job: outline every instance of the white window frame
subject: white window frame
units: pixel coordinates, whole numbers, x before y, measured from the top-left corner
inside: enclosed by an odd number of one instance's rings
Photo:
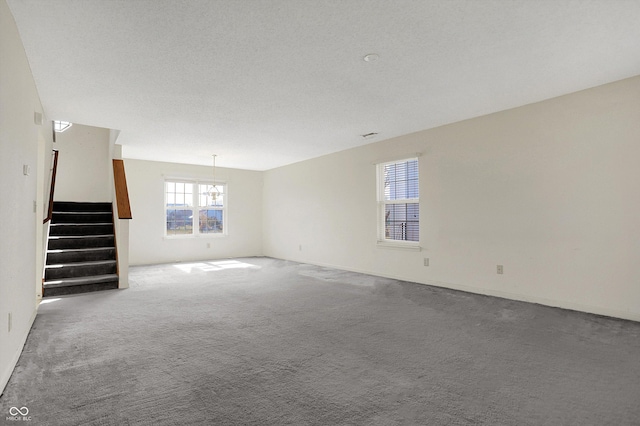
[[[179,178],[171,178],[167,177],[164,181],[163,189],[164,193],[164,237],[171,239],[196,238],[216,238],[223,237],[228,235],[228,187],[227,183],[218,181],[214,182],[210,180],[199,180]],[[193,210],[192,219],[192,234],[181,234],[175,235],[167,233],[167,183],[183,183],[193,185],[192,200],[192,207],[177,207],[176,210]],[[223,206],[220,208],[214,208],[214,210],[222,210],[222,232],[216,233],[201,233],[199,227],[199,212],[201,208],[206,206],[199,206],[199,185],[216,186],[222,189],[223,197]]]
[[[418,241],[402,240],[394,239],[386,237],[386,206],[394,204],[417,204],[420,210],[419,186],[418,182],[418,196],[414,198],[403,198],[392,200],[385,200],[385,177],[384,172],[385,166],[393,164],[402,163],[410,161],[416,161],[418,168],[418,178],[420,174],[420,165],[419,156],[414,156],[390,161],[381,162],[376,164],[377,194],[377,217],[378,215],[377,243],[379,247],[398,248],[412,250],[421,250],[420,243],[420,219],[418,219]]]

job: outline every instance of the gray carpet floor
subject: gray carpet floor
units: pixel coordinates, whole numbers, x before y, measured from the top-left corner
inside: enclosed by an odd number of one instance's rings
[[[12,407],[28,407],[32,425],[490,425],[640,425],[640,323],[609,318],[267,258],[248,258],[231,260],[130,268],[131,288],[44,300],[16,369],[0,401],[1,420],[8,424],[19,424],[6,418]]]

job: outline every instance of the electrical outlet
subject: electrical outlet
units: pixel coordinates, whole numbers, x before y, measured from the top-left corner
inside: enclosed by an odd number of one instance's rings
[[[302,245],[299,245],[299,251],[302,251]]]
[[[428,267],[429,265],[429,258],[424,258],[423,261],[424,266]]]
[[[207,249],[211,248],[211,244],[209,243],[207,243],[206,246],[206,248],[209,248]]]
[[[503,274],[503,265],[497,265],[497,274]]]

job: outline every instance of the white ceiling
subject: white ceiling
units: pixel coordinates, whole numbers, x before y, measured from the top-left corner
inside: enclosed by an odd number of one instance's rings
[[[119,130],[125,157],[210,165],[212,154],[217,154],[219,166],[263,170],[369,143],[530,103],[640,74],[640,0],[631,0],[254,0],[55,0],[8,0],[26,50],[47,117]],[[364,55],[377,52],[379,61],[364,62]],[[375,139],[362,139],[361,134],[380,133]]]

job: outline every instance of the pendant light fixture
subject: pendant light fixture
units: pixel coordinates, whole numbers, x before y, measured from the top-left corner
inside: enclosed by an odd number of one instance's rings
[[[220,192],[216,185],[216,159],[217,155],[214,154],[212,155],[213,159],[213,185],[209,188],[208,193],[207,195],[215,202],[220,194]]]

